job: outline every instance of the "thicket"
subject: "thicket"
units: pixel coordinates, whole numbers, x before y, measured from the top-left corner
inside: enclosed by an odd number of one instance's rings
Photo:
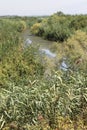
[[[44,19],[39,23],[38,22],[34,24],[31,28],[31,32],[36,35],[41,36],[46,39],[56,41],[63,42],[67,40],[76,30],[82,30],[87,32],[87,16],[81,15],[74,16],[66,15],[59,13],[57,13],[53,15],[46,18],[42,18]]]

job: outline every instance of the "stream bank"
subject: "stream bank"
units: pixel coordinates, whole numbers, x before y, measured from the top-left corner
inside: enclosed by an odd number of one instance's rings
[[[46,72],[45,70],[46,75],[49,74],[47,75],[51,75],[51,71],[56,69],[60,69],[59,68],[65,71],[69,70],[68,69],[68,64],[67,66],[66,61],[64,57],[63,60],[62,60],[60,65],[59,60],[56,52],[58,51],[56,49],[53,53],[53,49],[52,49],[54,42],[52,41],[45,40],[40,37],[32,35],[29,30],[28,30],[24,32],[23,36],[24,42],[24,46],[28,47],[28,46],[32,45],[36,47],[38,46],[39,48],[38,52],[39,51],[40,58],[42,55],[43,61],[44,66],[45,64]]]

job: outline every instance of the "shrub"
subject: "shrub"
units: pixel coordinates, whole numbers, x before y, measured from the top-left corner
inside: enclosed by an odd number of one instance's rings
[[[41,25],[40,23],[38,23],[34,24],[31,28],[31,32],[35,35],[39,35],[39,29]]]
[[[17,28],[18,33],[19,32],[23,32],[26,28],[26,23],[24,21],[20,21],[16,23],[17,25],[16,24]]]
[[[50,40],[59,41],[63,42],[65,40],[69,37],[71,33],[68,25],[69,25],[68,19],[67,21],[66,19],[63,15],[60,19],[60,17],[56,15],[52,15],[54,16],[51,16],[48,18],[42,20],[42,22],[34,24],[31,28],[32,33],[36,35],[44,37],[46,39]]]

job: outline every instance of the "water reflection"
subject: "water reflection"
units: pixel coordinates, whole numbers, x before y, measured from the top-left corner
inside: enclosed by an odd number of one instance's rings
[[[56,57],[56,54],[51,52],[49,49],[41,49],[41,52],[47,55],[48,56],[53,58]]]
[[[28,37],[25,42],[25,45],[28,46],[31,44],[32,44],[32,39],[31,41]]]
[[[35,46],[39,45],[39,50],[40,54],[42,54],[48,57],[49,60],[53,60],[51,62],[51,64],[54,64],[59,67],[57,68],[60,69],[64,71],[68,71],[69,67],[68,63],[67,62],[67,58],[63,57],[62,62],[60,63],[57,56],[58,54],[55,53],[57,52],[53,53],[50,48],[54,43],[50,41],[45,40],[39,37],[31,35],[28,31],[27,33],[24,34],[25,43],[24,41],[25,45],[25,47],[27,47],[32,44]]]
[[[64,60],[61,64],[60,69],[64,70],[65,71],[69,70],[68,69],[68,67],[66,63],[65,62]]]

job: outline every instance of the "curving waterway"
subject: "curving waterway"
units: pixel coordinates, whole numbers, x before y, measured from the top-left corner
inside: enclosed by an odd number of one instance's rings
[[[24,39],[24,44],[26,47],[31,45],[31,44],[35,46],[39,46],[39,50],[37,50],[41,53],[39,54],[42,55],[45,57],[45,61],[44,61],[48,72],[49,70],[50,72],[50,67],[52,69],[56,67],[57,69],[57,67],[65,71],[69,70],[68,69],[68,67],[66,63],[66,61],[63,57],[63,60],[60,65],[58,59],[56,52],[57,51],[53,52],[52,47],[52,46],[54,43],[54,42],[42,39],[42,38],[37,36],[31,35],[31,34],[28,29],[23,35]]]

